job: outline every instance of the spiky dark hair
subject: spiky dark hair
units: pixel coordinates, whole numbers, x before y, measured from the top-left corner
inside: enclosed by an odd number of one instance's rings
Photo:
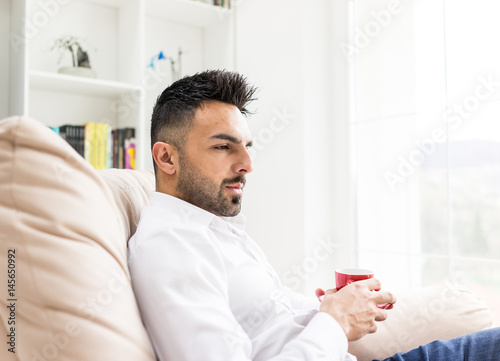
[[[247,106],[254,98],[256,88],[249,84],[246,78],[239,73],[222,70],[207,70],[191,76],[187,76],[173,83],[163,91],[158,98],[154,107],[151,122],[151,148],[158,141],[169,142],[181,150],[184,145],[187,132],[193,124],[193,120],[196,110],[207,102],[217,101],[236,106],[244,116],[249,113]]]

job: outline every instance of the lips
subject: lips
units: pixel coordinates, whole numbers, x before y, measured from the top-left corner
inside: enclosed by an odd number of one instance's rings
[[[238,183],[234,184],[231,184],[226,186],[227,189],[236,194],[242,194],[242,190],[244,185],[242,184],[244,183]]]

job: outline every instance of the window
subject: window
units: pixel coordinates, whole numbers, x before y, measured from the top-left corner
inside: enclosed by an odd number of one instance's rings
[[[483,299],[494,313],[498,324],[500,319],[500,180],[500,47],[496,38],[500,31],[500,4],[493,0],[361,0],[351,0],[350,40],[342,46],[350,65],[354,99],[351,129],[355,143],[352,164],[355,170],[356,250],[359,266],[373,268],[387,289],[412,288],[450,281],[464,284]]]

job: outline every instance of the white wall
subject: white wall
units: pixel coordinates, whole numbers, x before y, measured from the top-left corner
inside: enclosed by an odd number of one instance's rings
[[[8,38],[5,34],[8,34],[10,30],[10,1],[1,0],[0,3],[0,34],[4,34],[0,39],[0,69],[8,69],[9,65],[9,58],[10,54],[9,47],[9,42]],[[9,87],[8,71],[0,71],[0,120],[8,115],[9,97],[8,99]]]
[[[341,29],[346,19],[339,13],[334,14],[334,9],[340,1],[316,0],[306,3],[302,1],[272,1],[257,0],[240,2],[237,9],[237,32],[236,69],[244,74],[260,88],[259,99],[254,106],[258,112],[248,120],[255,144],[254,173],[248,177],[243,211],[247,217],[247,231],[262,247],[286,285],[310,294],[315,287],[333,287],[333,271],[338,265],[348,263],[350,252],[348,239],[347,176],[346,149],[348,145],[345,125],[347,113],[345,104],[335,104],[333,96],[339,89],[346,90],[346,79],[333,78],[333,68],[340,70],[347,65],[338,55],[339,47],[335,46],[332,24],[333,16],[341,20],[337,25]],[[289,125],[278,119],[284,115]],[[334,248],[330,243],[339,243]]]
[[[256,154],[254,160],[254,174],[248,177],[243,210],[248,219],[248,232],[263,248],[272,263],[280,274],[288,269],[291,261],[297,262],[303,258],[305,228],[303,216],[304,212],[304,141],[302,128],[304,113],[302,102],[303,90],[301,43],[301,15],[296,2],[255,0],[241,2],[238,8],[237,27],[236,37],[237,41],[236,68],[259,87],[258,100],[253,106],[258,112],[248,120],[254,139]],[[291,114],[289,126],[276,121],[274,128],[283,128],[280,132],[264,130],[270,129],[277,112]]]
[[[350,167],[349,100],[349,81],[348,64],[341,50],[341,44],[347,39],[347,1],[319,1],[310,1],[303,9],[304,19],[303,33],[304,61],[304,105],[306,115],[304,119],[305,149],[304,147],[306,184],[305,192],[306,208],[304,213],[306,228],[306,257],[312,256],[314,260],[304,258],[304,265],[318,266],[306,284],[306,293],[310,294],[318,287],[333,287],[333,272],[335,268],[354,266],[352,223]],[[325,246],[330,257],[325,257]]]
[[[157,17],[147,16],[145,23],[145,63],[155,55],[162,51],[165,57],[171,57],[176,63],[176,69],[178,69],[178,52],[180,48],[182,52],[182,76],[195,73],[204,67],[203,60],[204,38],[204,32],[202,28],[190,26],[178,23],[169,22],[163,19]],[[150,126],[152,110],[158,97],[166,87],[167,87],[176,79],[172,79],[170,61],[164,61],[155,63],[155,71],[156,77],[150,82],[145,90],[145,131],[146,135],[143,139],[147,143],[146,150],[149,151],[150,147]],[[144,168],[149,169],[153,168],[152,157],[148,154],[145,159]]]

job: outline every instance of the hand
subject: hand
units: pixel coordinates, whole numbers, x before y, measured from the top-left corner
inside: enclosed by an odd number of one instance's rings
[[[366,280],[358,281],[346,286],[340,290],[330,289],[325,292],[320,289],[316,290],[316,294],[318,298],[324,293],[324,297],[321,304],[319,311],[327,313],[335,318],[344,331],[349,341],[353,341],[359,339],[368,333],[374,333],[377,329],[376,321],[383,321],[388,317],[387,312],[377,307],[377,304],[383,304],[388,303],[392,305],[396,302],[396,298],[389,292],[373,292],[381,289],[381,284],[377,279],[372,278]]]

